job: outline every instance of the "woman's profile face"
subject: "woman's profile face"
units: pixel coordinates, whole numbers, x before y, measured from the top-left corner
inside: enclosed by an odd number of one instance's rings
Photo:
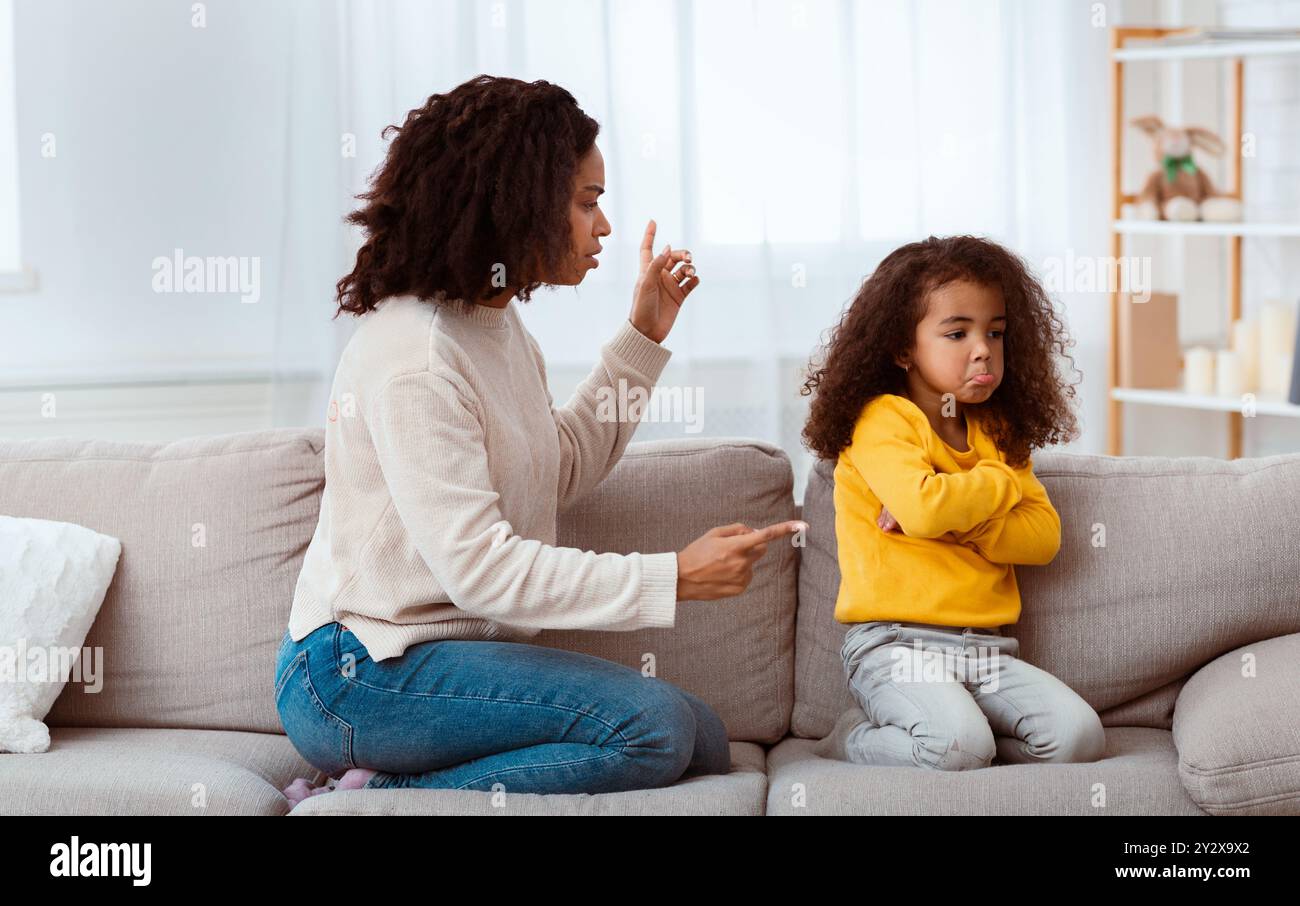
[[[576,285],[584,279],[588,271],[598,266],[597,256],[601,250],[600,238],[611,234],[611,227],[598,203],[599,196],[604,192],[605,174],[603,157],[598,147],[593,145],[592,149],[579,160],[575,173],[569,213],[571,236],[570,258],[564,272],[549,282],[559,285]]]

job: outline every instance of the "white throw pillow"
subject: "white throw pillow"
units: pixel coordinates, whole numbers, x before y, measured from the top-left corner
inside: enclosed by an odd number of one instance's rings
[[[34,753],[47,751],[50,742],[49,731],[43,721],[77,665],[77,676],[88,683],[87,674],[103,668],[100,657],[83,664],[78,656],[114,575],[121,550],[120,540],[71,523],[0,515],[0,752]]]

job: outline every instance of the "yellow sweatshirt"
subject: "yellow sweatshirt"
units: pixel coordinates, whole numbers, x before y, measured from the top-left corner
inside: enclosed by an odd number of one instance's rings
[[[1045,565],[1054,558],[1060,546],[1061,522],[1040,481],[1033,475],[1031,458],[1023,468],[1014,470],[977,422],[977,407],[965,407],[967,450],[957,451],[936,434],[923,411],[907,397],[882,393],[863,406],[850,445],[840,453],[834,474],[834,500],[841,581],[834,616],[842,623],[894,620],[956,626],[999,627],[1019,620],[1020,601],[1013,563]],[[876,523],[883,505],[899,525],[886,534]]]

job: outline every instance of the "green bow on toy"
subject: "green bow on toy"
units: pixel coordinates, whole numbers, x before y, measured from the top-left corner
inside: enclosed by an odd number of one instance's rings
[[[1171,183],[1175,181],[1177,170],[1181,169],[1188,173],[1195,173],[1197,168],[1190,154],[1179,157],[1165,155],[1163,159],[1163,167],[1167,182]]]

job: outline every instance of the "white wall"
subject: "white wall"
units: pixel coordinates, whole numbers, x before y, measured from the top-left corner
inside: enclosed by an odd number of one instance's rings
[[[198,365],[268,364],[273,334],[272,305],[241,303],[236,295],[159,295],[151,291],[152,260],[178,247],[197,255],[261,256],[263,299],[279,284],[280,264],[275,257],[284,208],[281,146],[284,140],[286,22],[278,4],[209,4],[207,28],[191,28],[189,4],[20,2],[16,6],[18,127],[24,258],[37,270],[41,286],[33,293],[0,296],[6,315],[0,350],[5,375],[82,372],[93,375]],[[53,137],[55,157],[42,156],[43,136]]]
[[[35,291],[0,293],[0,389],[0,431],[13,436],[52,434],[155,437],[324,420],[320,385],[297,383],[299,375],[333,371],[332,289],[338,275],[346,198],[332,196],[341,164],[338,133],[304,134],[289,106],[292,53],[308,53],[320,61],[321,103],[334,103],[332,54],[293,4],[235,0],[203,4],[204,18],[197,21],[190,4],[153,0],[127,3],[19,0],[15,5],[15,55],[23,262],[37,272]],[[186,255],[242,257],[258,265],[258,302],[242,302],[238,292],[155,293],[153,261],[180,248]],[[219,413],[197,399],[187,415],[195,376],[233,373],[237,380],[203,393],[227,404]],[[128,381],[126,389],[111,400],[75,388],[81,382]],[[299,171],[285,174],[286,142],[308,143]],[[41,411],[51,392],[61,404],[56,421]],[[145,381],[176,382],[163,400]]]
[[[214,394],[230,401],[230,411],[215,421],[207,402],[186,412],[192,393],[182,385],[162,403],[143,391],[132,391],[126,407],[61,390],[61,425],[41,425],[41,390],[50,375],[101,379],[110,375],[159,377],[236,369],[256,377],[276,365],[295,373],[331,368],[339,339],[328,320],[345,237],[339,221],[350,200],[330,194],[340,181],[337,134],[308,134],[301,124],[343,121],[290,108],[291,54],[316,61],[320,92],[296,91],[326,105],[339,95],[334,50],[294,4],[231,0],[206,5],[206,28],[192,26],[190,4],[153,0],[109,4],[54,0],[17,0],[16,82],[24,260],[39,273],[35,293],[0,293],[5,329],[0,331],[0,387],[24,384],[24,391],[0,393],[0,433],[71,433],[121,436],[125,423],[161,413],[144,437],[290,422],[318,423],[325,409],[310,389],[276,397],[235,384]],[[1247,162],[1245,182],[1251,217],[1299,219],[1300,75],[1295,62],[1247,64],[1247,129],[1258,134],[1259,156]],[[1222,239],[1164,241],[1157,257],[1164,286],[1184,297],[1183,341],[1216,343],[1223,332]],[[178,246],[189,254],[255,256],[260,260],[261,301],[245,305],[233,294],[156,294],[151,290],[152,260]],[[1126,406],[1126,454],[1226,456],[1226,415]],[[1128,23],[1300,25],[1300,0],[1128,0],[1113,5],[1115,19]],[[1106,308],[1094,299],[1066,300],[1078,347],[1072,351],[1087,379],[1081,405],[1085,438],[1071,449],[1104,452]],[[1300,296],[1298,242],[1247,240],[1244,305],[1248,314],[1267,298]],[[1109,131],[1103,110],[1064,110],[1082,124],[1071,170],[1079,175],[1078,197],[1105,192],[1109,164],[1090,137]],[[1300,423],[1263,416],[1246,422],[1246,456],[1300,450]],[[725,386],[765,392],[735,361],[664,379],[723,392]],[[793,390],[780,411],[781,445],[797,458],[804,403]],[[1129,112],[1185,96],[1168,76],[1134,88]],[[709,407],[710,433],[747,422],[744,394],[737,391],[731,411]],[[588,369],[558,362],[551,373],[553,395],[561,402]],[[1170,119],[1225,112],[1210,88],[1189,109],[1167,111]],[[1138,135],[1129,134],[1131,174],[1151,164]],[[286,142],[300,142],[301,171],[281,173]],[[1078,254],[1109,254],[1101,220],[1096,249],[1075,248]],[[1182,77],[1204,86],[1216,80],[1210,67]],[[785,353],[794,388],[804,359]],[[682,432],[645,424],[640,439]],[[53,138],[56,156],[42,154],[47,135]],[[116,421],[97,418],[107,408],[120,414]],[[288,419],[273,408],[294,405]],[[1070,217],[1088,214],[1082,202]]]

